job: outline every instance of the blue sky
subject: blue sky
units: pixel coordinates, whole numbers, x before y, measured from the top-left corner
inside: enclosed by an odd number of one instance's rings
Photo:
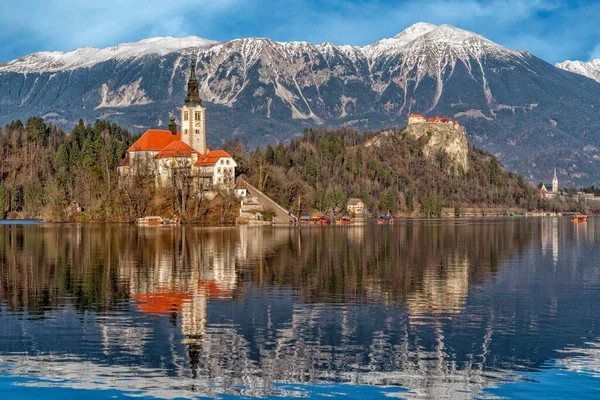
[[[366,45],[384,37],[391,37],[414,23],[421,21],[437,24],[446,23],[476,32],[502,45],[515,49],[527,50],[551,63],[568,59],[587,60],[600,57],[600,1],[532,0],[433,0],[429,1],[409,0],[305,0],[143,0],[0,0],[0,63],[34,52],[55,50],[66,51],[83,46],[105,47],[155,36],[180,36],[195,35],[219,41],[243,37],[268,37],[278,41],[303,40],[314,43],[329,42],[340,44]]]

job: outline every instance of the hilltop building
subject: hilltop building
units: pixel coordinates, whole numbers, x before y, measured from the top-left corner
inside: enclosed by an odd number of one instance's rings
[[[410,114],[408,117],[408,125],[419,123],[440,123],[456,127],[457,129],[460,125],[459,122],[446,117],[441,117],[437,116],[433,118],[427,118],[427,119],[423,116],[419,114]]]
[[[236,162],[225,150],[212,150],[207,147],[206,140],[206,110],[199,96],[199,88],[195,68],[195,59],[192,62],[187,94],[184,104],[180,110],[181,131],[177,130],[175,119],[171,118],[167,130],[149,129],[128,149],[125,157],[118,165],[119,175],[124,178],[140,174],[153,176],[157,186],[167,186],[178,180],[187,179],[192,181],[192,186],[199,190],[224,189],[230,188],[234,185]]]

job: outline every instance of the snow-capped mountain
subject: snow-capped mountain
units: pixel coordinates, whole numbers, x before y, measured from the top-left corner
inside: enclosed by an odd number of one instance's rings
[[[181,38],[153,38],[103,49],[84,48],[64,53],[35,53],[0,66],[0,124],[38,114],[67,128],[82,117],[91,123],[97,118],[109,119],[137,131],[150,127],[165,127],[169,117],[183,101],[190,60],[195,56],[202,97],[208,108],[208,141],[214,143],[236,137],[247,137],[252,145],[287,139],[310,127],[343,125],[361,129],[378,129],[392,125],[404,126],[410,113],[456,118],[466,127],[471,142],[498,155],[508,168],[524,173],[529,180],[547,179],[556,164],[562,183],[599,183],[600,138],[594,136],[600,125],[600,84],[550,65],[527,52],[507,49],[477,34],[450,26],[417,23],[392,38],[382,39],[368,46],[334,45],[330,43],[276,42],[266,38],[248,38],[219,42],[193,37]]]
[[[600,82],[600,59],[594,59],[588,62],[577,61],[573,61],[567,60],[561,63],[555,63],[556,67],[575,73],[582,75],[595,80],[595,81]]]
[[[2,67],[0,71],[30,73],[36,73],[66,71],[82,68],[90,67],[109,60],[117,60],[122,61],[131,60],[149,55],[157,55],[162,56],[185,49],[202,47],[217,43],[213,41],[193,36],[183,38],[165,37],[160,37],[145,39],[138,42],[126,43],[102,49],[87,46],[68,52],[39,52],[12,61]]]

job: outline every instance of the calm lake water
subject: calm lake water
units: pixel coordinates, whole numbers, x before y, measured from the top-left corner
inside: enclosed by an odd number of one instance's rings
[[[568,218],[522,219],[493,220],[405,221],[392,226],[219,228],[177,227],[145,228],[123,225],[89,226],[44,224],[0,226],[0,398],[58,398],[270,398],[284,396],[311,398],[596,398],[600,398],[600,219],[574,225]]]

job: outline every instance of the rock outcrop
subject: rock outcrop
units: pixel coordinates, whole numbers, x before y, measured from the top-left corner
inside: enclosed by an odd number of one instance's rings
[[[465,133],[462,129],[447,124],[423,122],[424,123],[411,123],[406,128],[409,135],[417,139],[425,140],[424,155],[431,158],[441,151],[445,152],[456,165],[459,171],[463,170],[467,171],[469,168],[468,156],[469,146]]]

